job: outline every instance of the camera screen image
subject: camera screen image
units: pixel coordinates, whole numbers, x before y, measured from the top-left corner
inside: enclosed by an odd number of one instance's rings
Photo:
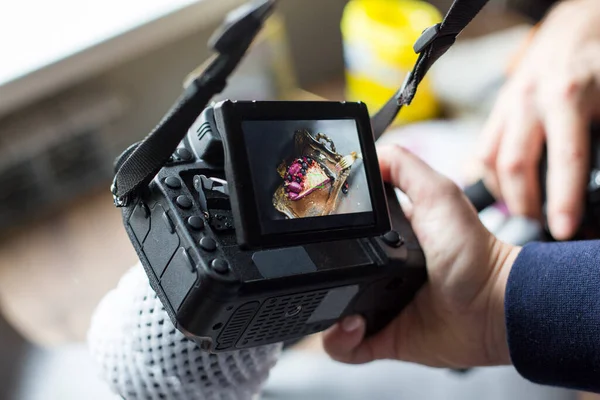
[[[302,223],[303,231],[325,226],[320,219],[336,220],[339,227],[346,225],[365,225],[373,222],[373,211],[367,178],[362,158],[361,143],[356,121],[352,119],[332,120],[287,120],[271,121],[255,120],[242,122],[242,129],[248,154],[249,170],[258,207],[259,218],[264,232],[289,231],[278,221],[308,219],[313,221],[310,225]]]

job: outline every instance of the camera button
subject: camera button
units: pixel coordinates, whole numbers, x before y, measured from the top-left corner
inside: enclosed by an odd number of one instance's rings
[[[206,251],[211,252],[215,250],[216,250],[217,245],[214,239],[207,237],[203,237],[199,242],[200,247]]]
[[[178,148],[175,153],[177,157],[184,161],[188,161],[192,160],[193,156],[191,152],[185,148]]]
[[[192,201],[189,197],[182,195],[181,195],[176,198],[176,203],[180,208],[184,209],[188,209],[192,207]]]
[[[284,318],[286,318],[293,317],[297,315],[301,312],[303,308],[302,304],[293,306],[295,305],[290,306],[286,312],[285,311]]]
[[[398,232],[392,230],[383,235],[382,240],[387,244],[393,247],[397,247],[403,243],[403,239],[398,233]]]
[[[211,263],[211,268],[218,273],[223,274],[227,273],[229,270],[229,266],[226,260],[220,259],[216,258],[218,259],[214,259]]]
[[[187,222],[190,227],[195,230],[200,230],[204,228],[204,222],[201,217],[196,216],[192,216],[187,219]]]
[[[176,177],[169,177],[165,179],[165,182],[166,186],[172,189],[177,189],[181,188],[181,181]]]

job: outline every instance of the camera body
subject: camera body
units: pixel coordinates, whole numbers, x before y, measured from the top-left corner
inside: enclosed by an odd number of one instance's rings
[[[234,102],[226,101],[203,111],[168,161],[135,200],[122,209],[125,228],[154,289],[175,326],[204,349],[219,352],[291,340],[324,330],[346,315],[361,314],[367,319],[367,335],[375,333],[386,326],[411,300],[427,278],[424,255],[399,204],[395,189],[381,181],[367,110],[363,103],[311,102]],[[267,132],[280,144],[269,147],[258,135]],[[293,126],[325,127],[326,133],[308,132]],[[240,142],[242,138],[253,138],[254,145]],[[338,152],[344,146],[357,151]],[[326,162],[337,162],[334,169]],[[355,208],[343,211],[348,204]]]

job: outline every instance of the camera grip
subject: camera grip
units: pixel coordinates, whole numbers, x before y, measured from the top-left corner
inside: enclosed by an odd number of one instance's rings
[[[592,126],[591,132],[590,151],[590,166],[589,179],[585,202],[585,216],[578,232],[573,239],[587,239],[600,237],[600,127],[596,126]],[[479,212],[494,204],[497,200],[487,188],[483,180],[480,180],[464,189],[464,193],[475,208]],[[544,213],[544,223],[547,233],[546,239],[551,241],[554,240],[549,232],[546,212],[547,192],[548,162],[546,147],[544,148],[539,167],[539,183],[542,195],[542,209]]]
[[[384,186],[390,214],[391,230],[375,240],[384,254],[386,266],[390,269],[387,275],[363,290],[355,307],[359,309],[363,308],[369,311],[362,314],[367,324],[366,335],[371,336],[383,329],[408,305],[427,280],[427,276],[425,256],[408,220],[402,210],[395,187],[387,182]]]

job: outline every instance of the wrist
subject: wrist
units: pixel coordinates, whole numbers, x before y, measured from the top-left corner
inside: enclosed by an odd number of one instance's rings
[[[487,316],[487,324],[488,328],[486,337],[489,360],[491,365],[507,365],[512,363],[508,346],[505,318],[505,296],[507,284],[511,269],[521,250],[521,247],[510,245],[497,240],[494,270],[494,274],[490,286],[490,293]]]

